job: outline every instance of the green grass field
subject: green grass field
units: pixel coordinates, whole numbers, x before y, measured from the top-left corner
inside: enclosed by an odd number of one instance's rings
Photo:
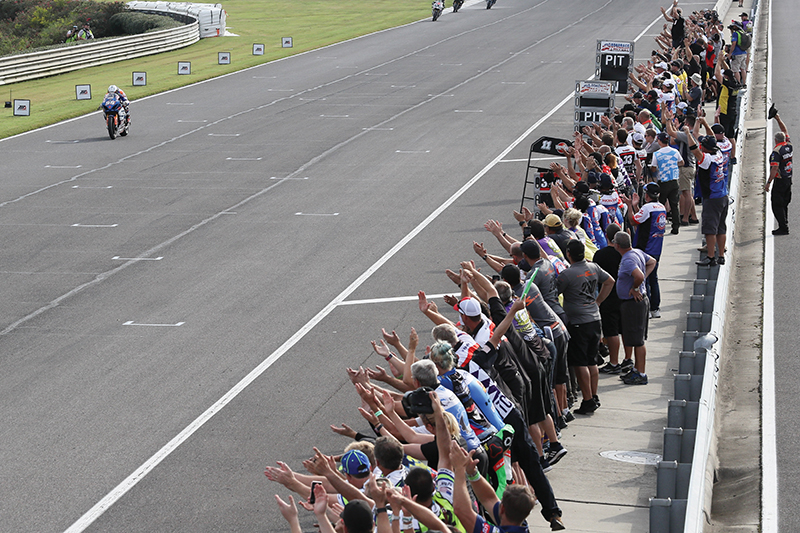
[[[0,139],[93,111],[98,107],[108,85],[117,84],[133,100],[327,45],[424,18],[431,13],[426,0],[310,0],[303,2],[291,2],[287,0],[228,0],[222,4],[227,13],[227,27],[236,37],[206,38],[191,46],[174,51],[82,70],[42,79],[0,86],[0,102],[21,99],[31,100],[31,117],[13,116],[13,110],[6,107],[0,115]],[[92,100],[76,100],[75,85],[92,85]],[[147,72],[147,86],[132,86],[133,71]],[[191,61],[191,75],[177,75],[177,61]],[[231,52],[231,65],[218,65],[218,52]],[[264,43],[264,56],[252,56],[253,43]],[[281,48],[281,37],[293,37],[293,48]]]

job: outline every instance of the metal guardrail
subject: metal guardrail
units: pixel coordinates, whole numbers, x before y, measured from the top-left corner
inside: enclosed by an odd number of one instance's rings
[[[8,84],[60,74],[81,69],[178,49],[200,41],[200,23],[196,20],[186,26],[131,36],[100,40],[83,44],[71,45],[63,48],[0,58],[0,85]]]

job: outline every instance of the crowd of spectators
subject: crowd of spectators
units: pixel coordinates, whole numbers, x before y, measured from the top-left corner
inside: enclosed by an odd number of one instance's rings
[[[658,266],[668,235],[677,235],[683,227],[699,223],[705,239],[703,265],[724,264],[728,184],[736,134],[736,97],[747,69],[750,25],[744,12],[741,23],[730,23],[731,41],[726,45],[725,26],[714,11],[696,11],[685,17],[676,0],[662,12],[666,22],[651,59],[635,67],[626,104],[599,123],[575,133],[563,162],[550,164],[549,190],[538,205],[513,212],[513,230],[492,219],[483,225],[498,243],[472,242],[477,260],[463,260],[446,274],[458,288],[440,306],[419,291],[418,310],[433,323],[427,349],[420,353],[420,336],[412,329],[405,344],[395,331],[384,331],[371,347],[387,364],[373,368],[347,369],[367,429],[363,433],[343,424],[330,429],[352,440],[340,456],[328,456],[315,449],[316,454],[302,464],[309,473],[297,473],[284,463],[265,469],[267,477],[299,495],[303,507],[315,513],[321,531],[371,532],[474,531],[526,531],[525,522],[537,501],[552,531],[566,528],[546,473],[568,454],[559,433],[578,417],[592,416],[601,406],[600,374],[617,375],[628,386],[648,385],[645,344],[650,320],[661,317]],[[275,497],[293,532],[300,531],[296,506]],[[696,204],[702,204],[701,219],[696,217]]]

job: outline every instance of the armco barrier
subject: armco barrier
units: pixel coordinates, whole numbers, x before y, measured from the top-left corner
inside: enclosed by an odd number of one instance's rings
[[[718,339],[724,338],[726,308],[730,276],[729,267],[698,267],[684,338],[683,349],[679,355],[679,373],[674,376],[675,399],[668,402],[668,427],[664,428],[663,460],[659,463],[657,473],[657,495],[650,500],[650,533],[702,533],[710,515],[715,463],[712,457],[716,445],[715,422],[716,398],[722,343]],[[741,165],[734,165],[731,170],[730,191],[731,203],[726,221],[729,233],[727,241],[732,255],[735,250],[734,233]],[[749,93],[745,89],[739,104],[738,131],[744,131],[744,121],[749,99]],[[716,6],[717,12],[724,18],[732,0],[720,0]],[[750,17],[754,22],[754,36],[758,31],[758,4],[756,0]],[[742,154],[745,135],[739,135],[736,145],[736,154]],[[747,86],[752,86],[752,69],[747,76]]]
[[[50,76],[72,71],[177,49],[196,43],[200,40],[199,21],[194,22],[182,27],[152,32],[139,35],[100,40],[83,44],[73,45],[57,49],[0,58],[0,85],[13,83]]]

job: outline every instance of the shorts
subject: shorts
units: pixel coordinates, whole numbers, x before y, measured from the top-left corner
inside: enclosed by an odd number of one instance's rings
[[[620,301],[617,299],[609,303],[607,298],[600,306],[601,321],[602,329],[602,335],[606,338],[618,336],[621,332],[620,325],[621,320],[620,315]]]
[[[701,233],[704,235],[720,235],[725,234],[727,229],[726,224],[726,219],[728,211],[728,196],[711,199],[704,198],[702,202],[702,212]]]
[[[696,171],[696,166],[692,165],[693,166],[684,166],[679,168],[679,191],[685,191],[687,190],[691,192],[693,188]]]
[[[556,347],[558,354],[554,364],[555,365],[553,370],[554,376],[553,381],[555,385],[561,385],[565,384],[569,381],[567,359],[568,344],[567,335],[565,334],[554,339],[554,343]]]
[[[622,326],[621,330],[623,345],[627,347],[637,347],[644,346],[647,336],[649,308],[649,299],[645,296],[640,302],[633,299],[625,300],[621,303],[620,311]]]
[[[568,362],[570,367],[592,366],[596,366],[597,362],[596,357],[598,353],[601,336],[601,320],[591,322],[582,324],[571,324],[567,326],[569,332],[571,336],[568,348]]]
[[[745,70],[746,66],[747,53],[743,53],[745,54],[734,55],[731,57],[730,66],[731,69],[734,73]]]

